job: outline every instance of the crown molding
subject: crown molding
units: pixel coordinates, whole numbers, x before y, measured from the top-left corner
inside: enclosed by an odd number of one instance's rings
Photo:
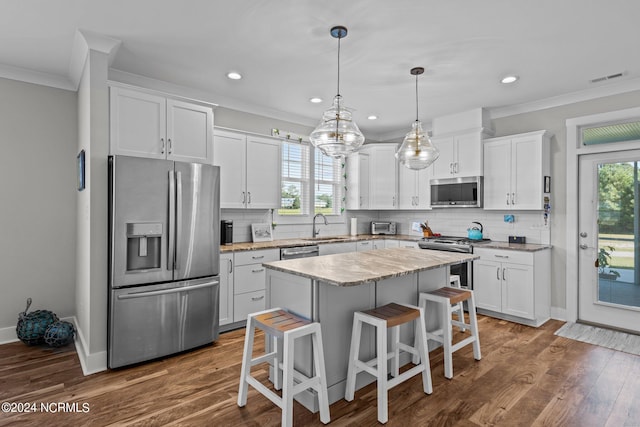
[[[66,90],[75,91],[78,89],[67,77],[63,76],[26,69],[3,64],[0,64],[0,77],[13,80],[29,83]]]
[[[111,65],[119,47],[122,43],[121,41],[104,35],[86,30],[77,29],[75,33],[71,52],[71,56],[69,66],[69,77],[76,90],[79,86],[80,81],[87,57],[90,50],[96,51],[108,55],[108,64]]]

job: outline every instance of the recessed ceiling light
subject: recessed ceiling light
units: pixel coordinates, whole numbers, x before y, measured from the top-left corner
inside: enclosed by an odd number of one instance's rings
[[[370,115],[366,118],[369,120],[375,120],[379,117],[375,115]]]
[[[323,101],[322,98],[317,97],[313,97],[308,100],[312,103],[321,103]]]
[[[501,83],[506,84],[508,84],[513,83],[519,79],[519,77],[515,75],[507,75],[501,79]]]
[[[242,78],[242,75],[236,72],[229,72],[228,74],[227,72],[227,77],[230,79],[234,80],[238,80]]]

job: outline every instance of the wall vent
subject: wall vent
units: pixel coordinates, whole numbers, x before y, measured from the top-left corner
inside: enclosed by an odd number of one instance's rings
[[[625,73],[626,72],[621,72],[613,74],[606,76],[595,78],[591,80],[590,79],[590,83],[597,83],[613,79],[622,77]]]

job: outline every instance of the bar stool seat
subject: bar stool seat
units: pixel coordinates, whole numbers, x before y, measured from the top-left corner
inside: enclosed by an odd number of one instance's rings
[[[453,375],[452,353],[469,344],[473,344],[474,360],[481,360],[480,342],[479,338],[475,302],[473,292],[474,291],[449,287],[443,287],[432,291],[420,293],[419,300],[419,305],[423,310],[427,311],[427,302],[432,302],[440,305],[441,315],[441,329],[425,332],[428,338],[439,342],[443,344],[444,359],[444,374],[446,378],[451,379]],[[469,318],[470,324],[465,323],[463,316],[461,320],[453,320],[452,315],[453,308],[457,304],[461,304],[465,301],[468,301]],[[452,342],[452,326],[454,325],[464,329],[469,328],[471,335],[454,344]]]
[[[356,377],[358,373],[363,371],[377,377],[377,393],[378,421],[385,424],[388,420],[388,390],[418,374],[422,374],[423,389],[426,394],[432,394],[432,384],[425,326],[424,310],[419,307],[391,303],[384,306],[364,311],[354,313],[354,318],[348,368],[345,396],[346,401],[353,401],[355,391]],[[366,362],[359,359],[359,352],[362,326],[366,323],[376,328],[376,357]],[[399,331],[400,325],[415,321],[415,334],[413,347],[399,341]],[[399,363],[400,351],[404,351],[413,355],[417,365],[399,375]],[[391,328],[391,351],[388,353],[387,340],[387,328]],[[392,379],[388,379],[387,362],[391,360],[391,373]]]
[[[250,385],[282,409],[282,426],[291,426],[293,422],[293,396],[309,388],[313,389],[317,392],[320,416],[320,420],[325,424],[330,422],[326,375],[321,330],[320,324],[300,317],[279,308],[275,308],[260,312],[249,314],[247,321],[239,390],[237,404],[241,407],[245,406],[247,401],[248,385]],[[312,339],[314,370],[315,376],[309,377],[294,369],[294,344],[296,339],[310,335]],[[273,362],[274,372],[274,387],[277,391],[282,388],[282,398],[251,375],[251,367],[266,362]],[[252,359],[255,328],[262,329],[272,340],[274,350]],[[282,340],[283,354],[279,352],[278,340]],[[282,371],[282,383],[280,379],[280,371]]]

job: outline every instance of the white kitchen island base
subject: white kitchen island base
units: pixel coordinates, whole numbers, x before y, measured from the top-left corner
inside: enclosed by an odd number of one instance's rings
[[[449,267],[440,267],[432,269],[352,286],[341,286],[280,271],[268,269],[266,281],[267,307],[278,307],[285,308],[298,315],[320,322],[324,345],[329,401],[333,403],[344,398],[347,373],[348,359],[354,312],[371,309],[392,302],[418,305],[418,294],[423,291],[434,290],[449,283]],[[296,345],[296,368],[309,375],[313,365],[310,342]],[[375,341],[373,328],[364,325],[360,350],[361,359],[374,357],[375,352]],[[308,390],[297,395],[295,399],[313,412],[318,412],[317,398],[314,393]],[[357,378],[355,389],[359,389],[375,381],[375,377],[366,373],[360,373]],[[426,313],[427,329],[437,329],[438,325],[439,313],[433,310]],[[413,345],[413,323],[402,327],[401,340]],[[400,364],[407,364],[411,358],[407,353]],[[430,351],[440,344],[430,341]]]

